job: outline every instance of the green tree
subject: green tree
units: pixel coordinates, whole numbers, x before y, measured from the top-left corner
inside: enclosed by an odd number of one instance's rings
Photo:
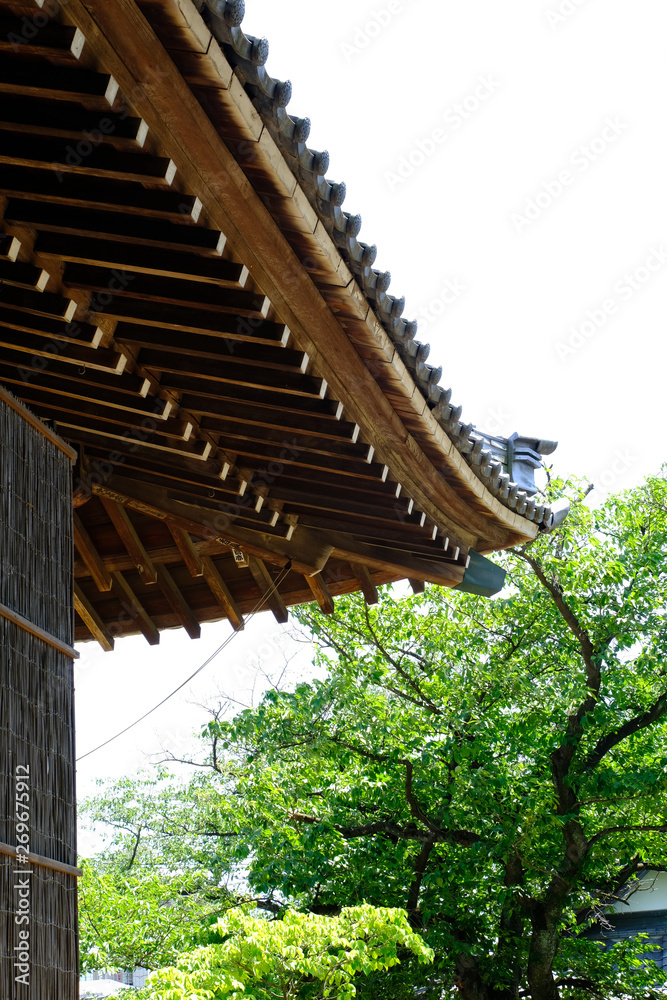
[[[82,861],[83,874],[79,884],[79,940],[82,972],[102,968],[129,970],[139,967],[155,969],[174,963],[181,954],[207,938],[207,927],[238,901],[229,884],[228,865],[222,868],[210,851],[197,850],[192,833],[187,787],[174,784],[167,772],[159,772],[155,777],[123,778],[113,786],[113,792],[102,792],[81,806],[82,817],[111,831],[106,849],[92,859]],[[200,808],[197,819],[198,829],[205,821]]]
[[[344,909],[333,918],[287,910],[281,919],[274,920],[257,918],[245,908],[232,909],[217,925],[216,931],[223,940],[198,949],[181,957],[176,968],[165,969],[151,977],[147,995],[158,1000],[192,1000],[242,997],[254,1000],[292,1000],[305,995],[315,1000],[351,1000],[356,992],[353,980],[364,973],[391,968],[399,963],[401,953],[411,953],[421,964],[432,961],[433,953],[411,929],[404,912],[363,905]]]
[[[667,531],[667,482],[662,475],[594,510],[578,501],[562,529],[501,557],[508,571],[507,591],[492,601],[430,588],[423,594],[400,600],[385,592],[378,607],[368,608],[358,596],[338,599],[334,617],[308,610],[301,617],[315,638],[321,677],[292,691],[270,691],[256,710],[243,712],[229,722],[216,717],[206,728],[209,773],[202,769],[191,785],[192,831],[220,866],[240,866],[249,885],[268,908],[289,900],[301,909],[325,915],[359,903],[402,908],[435,952],[435,965],[426,973],[412,962],[362,979],[358,992],[369,997],[409,998],[417,985],[438,995],[450,990],[464,1000],[545,1000],[656,996],[657,969],[640,963],[641,944],[605,951],[584,934],[642,864],[665,866],[667,759],[667,575],[663,564]]]
[[[177,875],[155,872],[125,873],[97,863],[85,862],[79,892],[79,930],[81,965],[82,971],[101,969],[132,970],[139,967],[155,969],[174,962],[183,951],[191,948],[201,938],[209,910],[201,900],[198,880],[190,875]]]

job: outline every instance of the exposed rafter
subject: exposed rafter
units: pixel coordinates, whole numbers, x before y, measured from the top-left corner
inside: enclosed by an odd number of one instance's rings
[[[326,613],[333,613],[335,595],[361,589],[372,598],[378,583],[409,577],[414,585],[462,586],[469,557],[526,541],[556,520],[531,492],[532,471],[554,444],[522,438],[492,438],[465,425],[415,336],[417,325],[402,318],[403,301],[388,293],[389,275],[374,269],[374,248],[358,241],[359,219],[342,210],[344,187],[326,179],[327,157],[307,147],[308,126],[285,111],[286,87],[249,56],[255,43],[241,31],[241,4],[177,0],[69,0],[26,45],[0,50],[0,380],[81,454],[75,485],[77,584],[98,619],[77,617],[78,639],[103,625],[118,635],[142,632],[151,643],[161,629],[183,625],[197,635],[200,623],[226,616],[236,629],[265,591],[266,579],[289,563],[293,570],[272,596],[274,614],[283,619],[289,604],[315,598]],[[0,0],[7,24],[19,16],[12,0]]]

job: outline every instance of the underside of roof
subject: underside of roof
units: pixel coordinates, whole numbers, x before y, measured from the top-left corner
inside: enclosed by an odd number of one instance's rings
[[[360,219],[343,211],[344,186],[326,181],[327,155],[307,148],[308,122],[286,114],[290,87],[266,74],[267,43],[242,34],[243,3],[194,4],[189,0],[47,0],[39,4],[0,2],[3,22],[0,60],[0,382],[77,450],[75,509],[77,640],[93,637],[110,649],[115,635],[139,633],[156,643],[161,629],[182,625],[195,637],[201,623],[227,617],[236,628],[262,602],[283,622],[290,605],[315,600],[330,613],[335,595],[360,589],[373,602],[378,584],[407,577],[418,590],[425,581],[463,587],[471,553],[489,553],[530,539],[554,525],[554,514],[536,498],[532,472],[556,445],[534,439],[488,437],[465,423],[416,337],[416,324],[403,319],[403,301],[388,294],[389,275],[374,270],[375,248],[358,241]]]

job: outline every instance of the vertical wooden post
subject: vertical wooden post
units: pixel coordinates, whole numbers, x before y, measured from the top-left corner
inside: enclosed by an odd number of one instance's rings
[[[78,1000],[78,987],[75,779],[73,695],[73,635],[72,450],[0,386],[0,996],[18,1000],[57,997],[61,1000]]]

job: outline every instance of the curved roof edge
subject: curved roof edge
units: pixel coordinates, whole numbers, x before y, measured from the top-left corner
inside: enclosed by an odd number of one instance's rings
[[[558,445],[554,442],[512,435],[509,439],[486,434],[471,424],[462,422],[462,406],[451,404],[452,390],[441,387],[442,368],[426,364],[431,347],[416,339],[418,323],[402,317],[406,300],[387,293],[392,274],[373,269],[378,248],[360,241],[361,217],[341,210],[346,194],[345,184],[328,180],[329,153],[308,148],[310,119],[290,116],[285,109],[292,96],[291,82],[274,79],[265,68],[269,50],[269,41],[244,34],[241,26],[245,13],[245,0],[195,0],[196,5],[238,76],[271,135],[300,184],[304,193],[356,280],[378,320],[389,336],[434,417],[480,481],[503,505],[545,530],[553,530],[562,519],[562,514],[535,500],[534,471],[543,465],[543,456],[551,454]]]

